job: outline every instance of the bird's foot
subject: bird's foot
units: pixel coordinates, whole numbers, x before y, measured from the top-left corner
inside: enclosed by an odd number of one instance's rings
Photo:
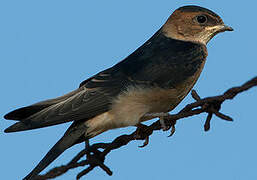
[[[175,133],[176,129],[175,130],[175,125],[174,123],[171,127],[171,131],[169,136],[167,137],[170,137]]]
[[[171,131],[169,136],[167,137],[171,137],[175,132],[175,127],[176,121],[174,121],[172,120],[170,124],[169,122],[168,126],[165,122],[165,120],[168,120],[168,118],[164,116],[163,116],[159,118],[162,130],[165,131],[169,130],[171,127]]]
[[[170,128],[170,126],[166,125],[165,121],[165,117],[164,116],[159,118],[162,130],[165,131],[169,130]]]
[[[140,123],[136,125],[137,127],[135,134],[135,139],[140,140],[145,140],[143,144],[144,145],[142,145],[138,147],[142,148],[148,145],[149,141],[149,137],[150,136],[146,135],[148,130],[148,126],[147,126],[143,124]]]

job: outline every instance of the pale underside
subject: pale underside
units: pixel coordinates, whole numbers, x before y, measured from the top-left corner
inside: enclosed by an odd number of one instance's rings
[[[165,89],[157,87],[151,88],[139,87],[141,86],[133,87],[128,87],[127,90],[122,93],[116,98],[113,101],[112,106],[110,110],[91,119],[86,121],[85,123],[88,128],[86,135],[87,137],[91,138],[105,131],[112,129],[130,126],[134,126],[144,121],[149,120],[153,118],[152,116],[148,116],[149,113],[165,113],[170,111],[174,109],[184,98],[192,88],[196,82],[203,68],[205,62],[203,62],[201,66],[194,76],[192,76],[185,81],[174,88],[170,89]]]

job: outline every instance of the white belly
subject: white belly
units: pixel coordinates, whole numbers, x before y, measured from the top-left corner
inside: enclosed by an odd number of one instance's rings
[[[181,94],[178,94],[177,90],[173,89],[166,90],[159,88],[148,89],[142,88],[130,88],[125,92],[118,96],[112,103],[111,110],[86,121],[86,124],[89,128],[87,132],[90,137],[95,136],[107,130],[117,128],[130,126],[134,126],[141,122],[144,115],[148,113],[161,112],[167,112],[174,108],[178,104],[180,100],[178,100],[183,98]]]

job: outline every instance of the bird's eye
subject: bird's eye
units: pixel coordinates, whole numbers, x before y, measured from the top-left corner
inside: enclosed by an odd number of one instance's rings
[[[196,17],[197,22],[200,24],[205,24],[207,21],[207,17],[204,15],[200,15]]]

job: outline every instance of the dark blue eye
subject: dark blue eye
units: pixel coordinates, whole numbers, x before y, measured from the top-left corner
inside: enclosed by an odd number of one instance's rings
[[[200,24],[205,24],[207,21],[207,17],[204,15],[200,15],[196,17],[197,22]]]

